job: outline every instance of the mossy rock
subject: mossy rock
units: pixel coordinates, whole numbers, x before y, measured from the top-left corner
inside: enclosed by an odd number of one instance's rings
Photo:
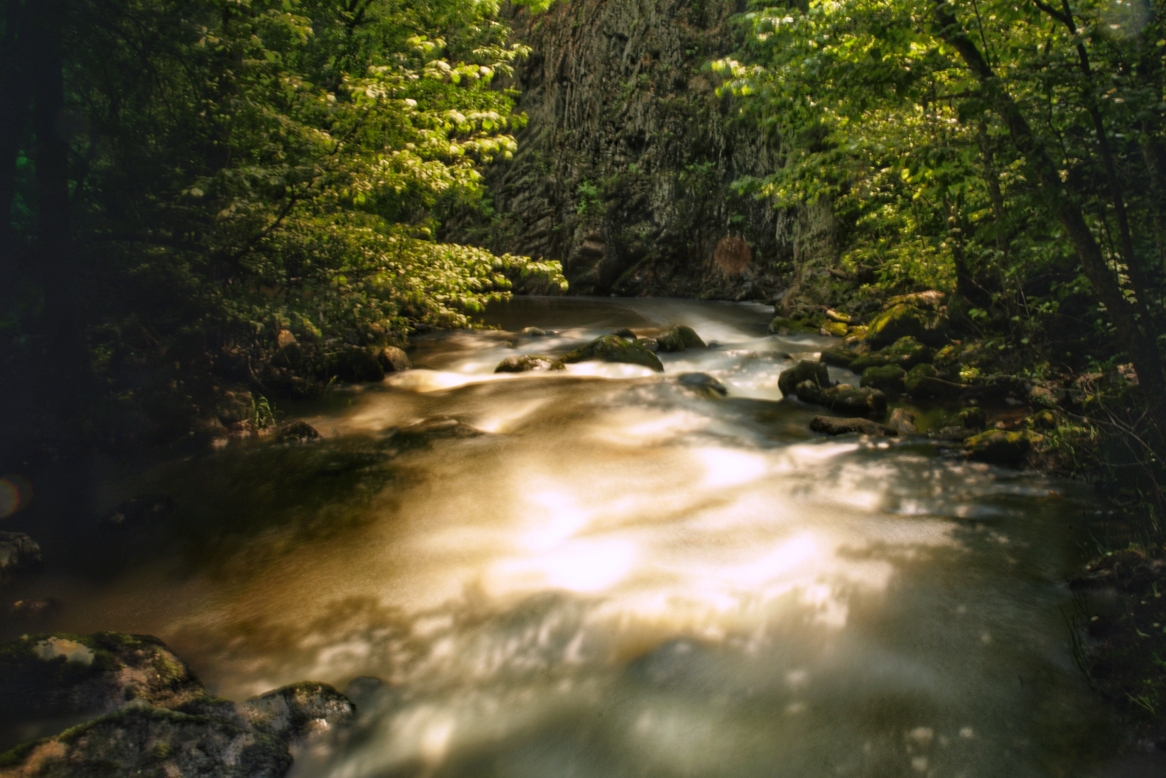
[[[534,354],[509,356],[502,360],[495,369],[493,373],[518,373],[550,370],[555,361],[551,358],[543,355]]]
[[[1029,421],[1032,427],[1036,429],[1050,430],[1054,429],[1059,425],[1060,421],[1058,414],[1049,409],[1042,409],[1032,416]]]
[[[848,348],[844,347],[832,347],[823,350],[820,355],[820,362],[828,365],[845,368],[850,368],[852,363],[860,357],[855,352]]]
[[[906,371],[896,365],[890,364],[885,366],[867,368],[862,374],[860,381],[860,387],[870,387],[880,390],[893,399],[897,397],[903,392],[905,385]]]
[[[23,636],[0,646],[0,715],[17,719],[85,713],[102,713],[114,710],[131,700],[139,700],[152,706],[173,707],[206,694],[205,689],[188,666],[155,637],[104,632],[91,635],[76,635],[63,633]]]
[[[973,430],[983,430],[986,426],[986,415],[983,408],[976,406],[968,406],[960,410],[951,416],[950,420],[962,427]]]
[[[818,334],[822,326],[824,317],[793,316],[789,317],[779,315],[772,320],[768,328],[770,334],[781,335]]]
[[[557,364],[570,364],[588,361],[600,361],[641,365],[662,373],[664,369],[658,357],[645,347],[634,342],[614,335],[603,336],[580,348],[572,351],[560,359]]]
[[[821,405],[837,412],[852,415],[880,418],[886,415],[887,408],[887,397],[882,391],[868,387],[854,387],[844,383],[833,387],[824,387],[813,381],[805,380],[796,385],[796,396],[804,402]]]
[[[957,396],[963,389],[962,385],[942,379],[935,367],[929,364],[920,364],[911,369],[905,377],[905,390],[911,397],[921,400],[939,400],[951,398]]]
[[[938,345],[945,339],[931,317],[913,305],[906,303],[901,303],[892,306],[875,317],[868,325],[865,340],[876,348],[888,346],[905,337],[910,337],[924,343]]]
[[[250,699],[239,705],[239,714],[254,730],[292,744],[315,731],[327,730],[350,723],[355,716],[356,709],[352,702],[330,685],[317,682],[307,681],[289,685]]]
[[[394,346],[387,346],[380,349],[376,355],[379,363],[386,374],[396,372],[402,372],[412,368],[411,360],[403,350]]]
[[[830,381],[827,366],[821,362],[814,362],[807,360],[801,360],[796,365],[781,372],[778,381],[778,387],[783,396],[792,396],[796,391],[797,385],[804,381],[812,381],[819,385],[829,387]]]
[[[667,352],[677,352],[684,351],[690,348],[706,348],[706,344],[692,328],[680,324],[658,335],[656,339],[658,351]]]
[[[325,361],[325,370],[330,375],[334,375],[344,382],[353,383],[380,382],[384,380],[385,372],[378,355],[367,349],[354,346],[331,354]]]
[[[53,737],[20,746],[0,755],[0,774],[36,778],[109,778],[113,776],[147,776],[154,778],[173,776],[217,778],[280,778],[291,768],[292,756],[286,743],[276,738],[216,718],[146,707],[131,707],[67,730]]]
[[[812,431],[819,432],[832,436],[854,433],[875,436],[898,436],[898,431],[892,427],[863,418],[846,418],[819,416],[815,416],[811,421],[809,426]]]
[[[1043,441],[1043,436],[1029,430],[1008,431],[1004,430],[990,430],[970,437],[964,443],[965,452],[972,459],[998,465],[1016,468],[1023,465],[1032,449]]]
[[[724,384],[714,377],[706,373],[700,372],[681,373],[678,377],[679,384],[696,393],[708,397],[727,397],[728,391]]]
[[[827,321],[822,326],[820,330],[821,334],[827,335],[840,338],[844,338],[848,334],[849,328],[847,324],[841,322]]]

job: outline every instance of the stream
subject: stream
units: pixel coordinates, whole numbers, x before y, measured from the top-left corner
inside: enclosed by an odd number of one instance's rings
[[[521,298],[488,311],[493,330],[433,334],[418,339],[413,370],[281,410],[318,428],[325,440],[306,444],[233,444],[219,451],[131,465],[95,460],[60,494],[40,494],[41,516],[80,494],[96,514],[28,528],[45,546],[48,565],[26,594],[57,597],[63,605],[48,627],[75,632],[109,630],[156,634],[188,661],[213,692],[236,700],[308,677],[343,688],[360,675],[385,679],[388,688],[364,683],[359,725],[342,739],[324,739],[298,756],[292,776],[505,776],[509,778],[649,776],[1150,776],[1115,758],[1120,732],[1075,665],[1066,620],[1075,609],[1066,581],[1093,552],[1084,528],[1098,501],[1086,486],[946,457],[925,440],[826,438],[808,432],[808,421],[824,410],[781,398],[777,376],[798,357],[813,358],[830,338],[767,336],[768,306],[674,300]],[[633,365],[582,362],[562,371],[495,376],[493,369],[506,355],[559,354],[622,326],[649,335],[678,322],[693,327],[712,347],[662,355],[664,375]],[[164,524],[120,533],[95,528],[101,511],[144,492],[171,495],[176,509]],[[435,416],[450,416],[486,434],[441,436],[411,446],[392,430]],[[705,396],[676,380],[690,371],[708,372],[728,388],[727,398]],[[519,334],[528,325],[555,331],[544,338]],[[831,368],[834,379],[857,382],[855,374]]]

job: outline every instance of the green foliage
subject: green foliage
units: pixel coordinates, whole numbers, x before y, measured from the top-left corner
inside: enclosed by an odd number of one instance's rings
[[[480,164],[514,154],[512,131],[526,120],[512,112],[512,93],[491,86],[527,49],[509,42],[493,3],[296,0],[131,0],[113,7],[96,0],[75,2],[66,32],[65,86],[72,123],[71,152],[81,163],[73,173],[75,229],[92,277],[110,279],[121,299],[97,313],[109,321],[122,321],[132,299],[137,318],[156,333],[171,334],[188,327],[264,341],[282,326],[314,342],[372,343],[399,340],[414,326],[466,326],[488,301],[505,298],[519,277],[565,287],[558,264],[440,242],[438,214],[451,203],[475,201],[482,196]]]
[[[602,201],[600,195],[599,187],[587,180],[583,180],[580,184],[577,191],[579,197],[579,201],[576,207],[576,214],[583,216],[594,213],[600,213],[602,208]]]

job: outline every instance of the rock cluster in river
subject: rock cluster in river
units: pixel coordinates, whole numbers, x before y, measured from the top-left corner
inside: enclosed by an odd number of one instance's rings
[[[20,746],[0,755],[0,775],[27,778],[97,778],[111,775],[198,776],[234,778],[278,778],[286,773],[293,760],[292,747],[308,736],[350,723],[356,707],[329,685],[307,682],[279,689],[238,704],[210,695],[188,666],[157,639],[148,636],[99,633],[91,635],[28,635],[0,646],[0,716],[14,721],[82,714],[96,717],[54,736]]]

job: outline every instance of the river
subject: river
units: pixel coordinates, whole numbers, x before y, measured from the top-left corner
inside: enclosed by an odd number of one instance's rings
[[[51,562],[32,590],[63,601],[52,629],[137,631],[161,636],[217,693],[237,700],[306,677],[344,687],[356,676],[377,676],[393,686],[369,697],[359,727],[342,742],[323,741],[297,758],[294,776],[530,776],[1089,776],[1140,774],[1111,761],[1120,735],[1074,663],[1066,620],[1076,612],[1066,580],[1092,552],[1083,526],[1098,504],[1085,486],[961,461],[920,440],[823,439],[806,426],[819,409],[781,399],[776,377],[796,357],[814,355],[829,338],[767,336],[767,306],[671,300],[521,298],[488,313],[500,330],[434,334],[419,339],[414,370],[285,410],[318,428],[325,440],[304,445],[232,445],[218,452],[134,465],[94,462],[78,486],[92,504],[110,506],[137,493],[173,495],[175,512],[165,526],[124,535],[57,524],[40,528]],[[648,333],[675,323],[688,324],[713,346],[662,356],[664,375],[635,366],[583,362],[562,373],[493,374],[494,365],[512,353],[559,353],[622,326]],[[435,415],[452,417],[485,433],[410,447],[389,431]],[[729,388],[726,398],[704,396],[676,381],[686,371],[706,371]],[[555,331],[545,338],[519,334],[527,325]]]

